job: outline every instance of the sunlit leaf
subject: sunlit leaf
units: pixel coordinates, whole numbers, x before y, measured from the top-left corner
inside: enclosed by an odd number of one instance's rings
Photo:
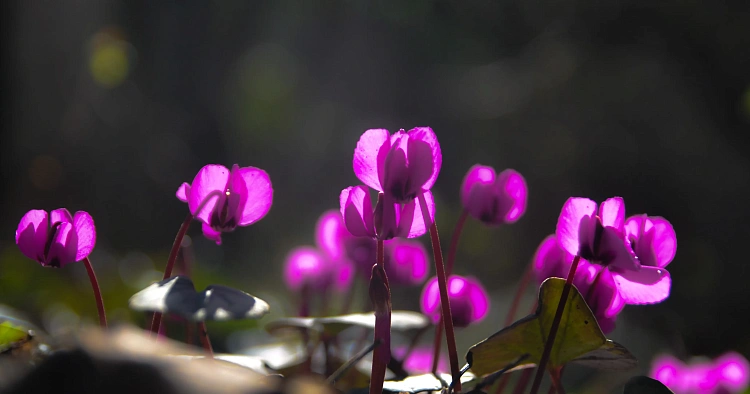
[[[28,341],[31,340],[31,336],[27,330],[20,326],[17,326],[8,321],[0,322],[0,353],[4,352],[9,349],[19,346]]]
[[[638,362],[634,355],[626,348],[622,345],[611,340],[607,340],[600,348],[587,353],[571,361],[573,363],[586,366],[591,368],[607,370],[628,370],[636,367]]]
[[[662,383],[657,380],[644,376],[635,376],[628,380],[624,388],[623,394],[675,394]]]
[[[210,285],[204,291],[196,292],[192,281],[184,276],[175,276],[153,284],[132,296],[129,301],[130,309],[153,312],[172,313],[193,321],[199,321],[214,320],[219,321],[243,319],[257,319],[269,312],[269,306],[265,301],[236,289],[219,285]]]
[[[449,374],[440,374],[442,381],[438,379],[432,374],[424,374],[422,375],[410,376],[403,380],[399,381],[385,381],[383,388],[384,392],[393,393],[418,393],[435,391],[439,391],[444,387],[444,383],[449,385],[453,377]],[[461,378],[462,385],[469,383],[476,379],[474,375],[467,372]]]
[[[374,329],[375,323],[375,317],[373,313],[358,313],[354,314],[328,317],[294,318],[281,318],[266,325],[266,330],[271,333],[284,329],[302,329],[318,331],[328,335],[333,336],[348,328],[355,326]],[[418,330],[428,326],[430,323],[428,318],[422,314],[416,312],[406,311],[393,311],[391,318],[392,323],[390,328],[394,331],[405,331]]]
[[[530,355],[520,365],[539,363],[566,280],[558,278],[549,278],[540,285],[538,307],[535,313],[526,317],[503,329],[469,349],[465,359],[471,365],[471,369],[478,377],[498,371],[524,354]],[[606,340],[593,314],[574,285],[569,294],[550,356],[548,368],[556,368],[605,344]]]

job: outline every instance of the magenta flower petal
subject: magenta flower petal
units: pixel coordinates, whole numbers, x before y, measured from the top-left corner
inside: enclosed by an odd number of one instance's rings
[[[343,189],[340,195],[340,208],[343,219],[347,229],[352,235],[360,237],[368,236],[375,237],[372,203],[369,196],[368,190],[363,186],[356,186]]]
[[[604,251],[599,253],[606,259],[606,265],[618,270],[638,270],[639,266],[631,250],[618,231],[611,227],[604,227],[601,231],[601,237],[599,243],[599,250]]]
[[[668,272],[664,269],[647,266],[642,266],[639,270],[635,271],[627,270],[611,272],[619,293],[625,303],[630,304],[649,304],[661,302],[669,296],[671,285],[671,278]]]
[[[78,240],[74,225],[70,222],[57,222],[60,223],[56,230],[55,234],[49,247],[48,253],[46,257],[46,265],[60,268],[68,264],[76,261],[77,247]]]
[[[500,198],[498,202],[500,206],[497,212],[504,212],[504,223],[512,223],[516,221],[525,213],[527,202],[528,191],[525,180],[521,174],[511,169],[506,169],[498,175],[497,183],[500,188]]]
[[[478,322],[484,319],[488,314],[490,307],[489,297],[484,289],[478,281],[469,281],[469,292],[468,296],[471,301],[472,307],[472,316],[473,322]]]
[[[229,179],[230,173],[229,169],[221,165],[215,165],[211,164],[203,167],[195,177],[191,185],[188,203],[190,211],[196,218],[205,223],[211,223],[211,216],[214,212],[218,203],[223,204],[225,193]],[[208,200],[204,202],[208,196]],[[197,211],[200,207],[200,212]]]
[[[668,355],[657,357],[653,362],[649,376],[661,382],[669,388],[678,392],[683,392],[688,388],[681,380],[687,367],[682,362]]]
[[[243,178],[246,189],[245,192],[246,202],[242,211],[241,219],[238,224],[240,226],[246,226],[256,222],[264,217],[269,211],[272,205],[273,195],[273,191],[270,178],[266,172],[260,169],[253,167],[244,167],[239,169],[239,175]]]
[[[533,269],[538,283],[540,284],[548,278],[552,277],[567,278],[570,263],[566,264],[566,253],[559,245],[555,235],[548,235],[542,242],[537,249],[533,259]],[[581,267],[577,270],[581,271]]]
[[[73,217],[67,209],[63,208],[59,208],[50,212],[50,226],[54,226],[57,223],[62,222],[73,223]]]
[[[191,185],[186,182],[184,182],[178,189],[176,193],[176,196],[180,201],[187,202],[190,194],[190,186]]]
[[[662,268],[667,266],[673,259],[676,253],[676,234],[670,222],[661,217],[649,217],[646,215],[636,215],[627,219],[625,226],[626,236],[634,247],[634,251],[638,257],[642,265],[654,266]]]
[[[213,229],[211,226],[206,223],[202,223],[202,231],[204,235],[204,237],[210,240],[213,240],[217,245],[221,245],[221,232]]]
[[[340,261],[333,263],[333,276],[333,288],[337,293],[342,293],[349,289],[351,285],[354,278],[355,267],[351,263],[347,261]]]
[[[599,211],[599,215],[602,225],[606,227],[611,227],[621,231],[623,227],[625,218],[625,207],[624,200],[620,197],[614,197],[606,200],[601,204]]]
[[[380,180],[383,176],[386,155],[390,146],[390,133],[384,129],[371,129],[364,132],[360,138],[354,151],[353,166],[355,174],[364,184],[378,191],[383,191]]]
[[[589,228],[596,225],[595,219],[597,204],[590,199],[584,198],[571,197],[566,202],[559,217],[556,229],[556,234],[558,241],[563,249],[572,255],[579,255],[580,245],[579,236],[584,235],[593,239],[595,228]]]
[[[293,249],[288,255],[285,261],[284,276],[284,281],[289,288],[294,291],[299,291],[305,286],[309,286],[311,290],[324,290],[330,282],[330,272],[328,264],[324,256],[316,248],[304,246]]]
[[[315,231],[316,237],[316,243],[317,247],[326,253],[331,260],[338,261],[346,257],[345,240],[352,236],[346,228],[341,213],[335,210],[330,210],[323,213],[318,220]],[[371,263],[368,267],[368,272],[371,265]]]
[[[415,199],[404,205],[398,227],[398,236],[409,238],[413,238],[418,237],[426,233],[425,221],[423,217],[423,211],[419,199]],[[434,198],[431,191],[424,192],[425,201],[427,205],[427,211],[429,215],[429,223],[433,223],[435,219],[435,205]]]
[[[479,282],[453,274],[448,280],[448,295],[450,302],[454,325],[458,327],[465,327],[482,319],[486,316],[489,310],[489,298]],[[436,323],[439,321],[441,312],[440,297],[437,279],[434,277],[429,280],[424,288],[420,301],[421,311]]]
[[[472,206],[479,205],[477,200],[485,193],[483,189],[491,187],[495,182],[496,176],[495,171],[492,167],[476,164],[469,169],[463,180],[460,193],[461,202],[465,209],[471,210]],[[480,194],[476,196],[472,196],[472,193]]]
[[[388,274],[390,284],[414,285],[422,283],[426,280],[429,268],[429,261],[426,250],[420,242],[397,239],[395,239],[386,243],[385,248],[387,249],[386,254],[385,269]]]
[[[733,393],[739,393],[746,389],[750,383],[750,362],[741,355],[735,352],[729,352],[718,358],[715,362],[715,372],[720,379],[721,385]]]
[[[440,297],[438,281],[436,277],[432,277],[425,285],[420,299],[420,306],[422,311],[426,316],[430,317],[434,324],[440,320]]]
[[[77,250],[75,258],[75,261],[79,261],[87,257],[92,251],[96,242],[96,232],[93,218],[86,211],[78,211],[73,218],[73,223],[77,237]]]
[[[416,140],[425,143],[429,148],[431,158],[430,175],[427,179],[421,186],[424,190],[429,190],[435,183],[441,169],[442,161],[442,152],[436,135],[430,127],[417,127],[410,130],[408,133],[410,140]],[[421,161],[427,162],[426,155],[420,149],[419,156]],[[410,153],[409,159],[412,160],[411,151]],[[411,144],[409,148],[411,149]],[[422,168],[427,168],[426,166]]]
[[[31,210],[24,215],[21,220],[16,231],[16,242],[23,254],[29,258],[40,262],[44,261],[44,251],[47,240],[49,227],[48,222],[48,215],[46,211],[42,210]]]

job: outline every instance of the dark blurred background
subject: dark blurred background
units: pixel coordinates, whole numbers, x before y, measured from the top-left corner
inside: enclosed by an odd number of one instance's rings
[[[363,1],[258,2],[242,1],[141,2],[100,0],[51,2],[25,1],[3,2],[2,201],[0,205],[0,301],[27,312],[32,320],[53,332],[57,325],[97,319],[84,268],[75,264],[62,270],[44,269],[20,255],[13,241],[14,230],[26,210],[65,208],[90,211],[96,221],[99,239],[93,256],[112,321],[143,318],[127,312],[127,297],[159,275],[176,232],[188,209],[173,194],[206,163],[263,167],[271,176],[275,192],[273,209],[261,222],[225,235],[222,248],[202,238],[198,225],[190,229],[199,288],[215,279],[269,299],[277,316],[293,313],[293,297],[281,290],[281,269],[286,252],[295,245],[312,242],[316,218],[326,209],[337,208],[340,189],[358,183],[351,169],[352,153],[360,133],[369,128],[433,127],[441,143],[445,160],[435,188],[439,225],[446,245],[459,212],[458,187],[469,166],[478,163],[521,171],[530,188],[527,214],[515,225],[492,230],[470,220],[459,249],[457,273],[478,276],[493,295],[493,310],[486,322],[460,333],[461,350],[500,328],[516,283],[541,240],[554,229],[560,207],[569,196],[586,196],[599,201],[616,194],[625,198],[629,215],[644,212],[670,219],[678,235],[677,257],[668,268],[673,278],[672,296],[660,305],[625,308],[613,337],[634,350],[645,371],[654,352],[715,356],[731,348],[750,356],[747,322],[750,287],[747,283],[750,230],[750,12],[747,1],[540,1],[536,0],[367,2]],[[415,296],[395,299],[397,309],[418,309]]]

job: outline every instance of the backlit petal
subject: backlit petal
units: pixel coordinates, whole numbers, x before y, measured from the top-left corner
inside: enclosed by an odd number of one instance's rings
[[[408,238],[413,238],[418,237],[426,233],[427,229],[420,200],[416,199],[411,202],[404,205],[399,226],[399,236],[404,236]],[[429,213],[428,220],[429,225],[433,224],[435,217],[435,204],[433,196],[430,191],[423,192],[427,208],[427,212]],[[410,210],[413,205],[413,215],[406,213],[411,211]]]
[[[548,235],[541,243],[537,249],[533,258],[533,269],[538,283],[542,282],[548,278],[553,277],[562,277],[566,279],[570,264],[565,262],[565,251],[559,245],[555,235]]]
[[[526,209],[528,190],[525,180],[521,174],[512,169],[506,169],[498,175],[497,184],[501,188],[500,193],[501,198],[498,199],[498,203],[505,206],[500,207],[499,212],[506,212],[504,218],[504,223],[512,223],[518,220],[524,213]]]
[[[318,248],[325,252],[331,260],[338,261],[346,257],[346,252],[344,244],[344,239],[352,236],[346,228],[340,211],[330,210],[323,213],[316,224],[316,244]]]
[[[271,181],[269,175],[263,170],[253,167],[244,167],[239,169],[239,173],[243,180],[246,188],[245,193],[246,197],[241,218],[238,225],[243,226],[247,226],[263,218],[269,211],[272,205],[273,195],[273,191]]]
[[[221,245],[221,232],[219,231],[214,230],[211,226],[205,223],[202,223],[202,231],[204,235],[205,238],[212,240],[218,245]]]
[[[366,236],[375,237],[373,222],[373,214],[372,205],[367,188],[363,186],[356,186],[343,189],[340,195],[340,207],[342,216],[347,229],[352,235],[361,237]]]
[[[559,216],[556,228],[556,236],[562,248],[572,255],[578,255],[580,246],[579,239],[580,228],[582,221],[585,217],[595,217],[597,206],[595,202],[586,198],[571,197],[565,203]],[[590,220],[586,220],[584,225],[589,226],[596,223]],[[592,235],[594,230],[590,229]]]
[[[673,259],[676,253],[676,234],[670,222],[661,217],[651,217],[649,218],[653,225],[653,248],[656,255],[657,266],[662,268],[667,266]]]
[[[50,212],[50,226],[54,226],[55,223],[62,222],[73,223],[73,217],[67,209],[63,208],[59,208]]]
[[[24,255],[36,261],[42,262],[44,258],[44,249],[46,244],[49,227],[48,220],[48,215],[46,211],[42,210],[31,210],[24,215],[21,220],[16,231],[16,242],[19,248]]]
[[[384,129],[371,129],[364,132],[360,138],[354,151],[353,168],[356,176],[366,185],[378,191],[383,191],[381,183],[384,162],[390,146],[390,133]]]
[[[603,259],[602,264],[611,266],[621,270],[637,270],[639,265],[635,258],[632,250],[623,238],[623,234],[611,227],[604,227],[602,230],[599,248],[599,257]]]
[[[215,208],[217,203],[224,194],[229,178],[230,170],[221,165],[210,164],[203,167],[195,177],[191,185],[188,201],[190,212],[198,219],[205,223],[209,223],[211,215]],[[208,200],[204,202],[208,197]]]
[[[432,148],[427,142],[414,138],[409,138],[408,143],[408,148],[407,152],[409,177],[410,183],[415,193],[423,189],[429,191],[429,187],[424,187],[434,174],[433,168],[435,164],[432,156],[433,152]],[[434,184],[434,179],[430,185]]]
[[[625,207],[624,200],[620,197],[614,197],[604,201],[600,206],[599,215],[603,226],[612,227],[622,232],[625,218]]]
[[[496,175],[494,170],[492,167],[476,164],[470,168],[463,180],[460,192],[461,201],[465,209],[470,209],[471,205],[473,205],[480,196],[474,198],[470,198],[472,191],[475,187],[484,185],[487,186],[495,183]]]
[[[49,266],[62,267],[68,264],[76,261],[77,247],[78,240],[73,223],[67,222],[62,222],[57,228],[55,235],[51,243],[45,263],[43,265]]]
[[[624,271],[612,271],[612,276],[617,286],[620,295],[625,303],[630,304],[651,304],[661,302],[669,296],[671,285],[671,279],[669,273],[664,269],[656,267],[642,266],[639,270],[635,271],[626,270]]]
[[[176,197],[181,201],[186,202],[188,202],[188,198],[190,194],[190,186],[191,185],[186,182],[184,182],[178,189],[176,193]]]
[[[80,261],[89,255],[92,251],[96,242],[96,231],[93,219],[86,211],[77,211],[73,219],[73,223],[77,237],[77,249],[75,261]]]
[[[429,190],[434,184],[440,172],[442,163],[442,152],[436,135],[430,127],[417,127],[409,130],[408,134],[410,139],[414,139],[425,142],[430,147],[432,160],[432,167],[430,176],[421,187],[425,190]]]
[[[422,312],[429,317],[430,317],[434,324],[440,320],[440,297],[438,281],[436,277],[434,277],[428,281],[423,290],[420,300],[420,305]]]
[[[472,317],[474,323],[481,321],[487,316],[490,308],[490,304],[489,297],[479,281],[473,280],[469,280],[468,296],[471,301],[472,309]]]

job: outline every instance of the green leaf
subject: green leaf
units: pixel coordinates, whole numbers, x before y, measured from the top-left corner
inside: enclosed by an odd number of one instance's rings
[[[628,380],[624,388],[623,394],[675,394],[662,383],[657,380],[644,376],[635,376]]]
[[[294,329],[313,330],[331,336],[335,336],[342,331],[348,328],[355,326],[374,329],[375,323],[375,317],[373,313],[358,313],[354,314],[328,317],[292,318],[285,318],[276,320],[266,325],[266,330],[271,333],[286,329]],[[419,330],[427,327],[430,323],[428,318],[422,314],[410,311],[393,311],[391,318],[391,330],[405,332],[406,331]]]
[[[628,370],[636,367],[638,362],[634,355],[626,348],[622,345],[611,340],[607,340],[605,344],[598,349],[587,353],[571,361],[573,363],[586,366],[592,368],[606,370]]]
[[[498,371],[524,354],[530,355],[519,365],[535,364],[539,363],[566,280],[558,278],[549,278],[540,285],[538,307],[535,313],[524,318],[503,329],[470,348],[465,358],[471,366],[471,370],[479,377]],[[572,285],[563,313],[547,367],[553,369],[597,349],[606,344],[606,338],[599,327],[593,314],[577,289]]]
[[[0,353],[4,352],[9,349],[17,347],[29,341],[32,337],[27,330],[20,326],[14,325],[9,321],[0,322]]]

